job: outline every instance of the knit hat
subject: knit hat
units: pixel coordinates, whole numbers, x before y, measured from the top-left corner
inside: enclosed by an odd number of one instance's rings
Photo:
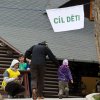
[[[20,62],[16,59],[12,59],[14,60],[11,62],[10,68],[13,68],[14,65]]]
[[[63,65],[68,65],[68,60],[66,59],[63,60]]]

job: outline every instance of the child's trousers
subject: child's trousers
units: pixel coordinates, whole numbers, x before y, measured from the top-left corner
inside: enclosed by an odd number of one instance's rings
[[[69,89],[68,82],[63,81],[59,81],[59,94],[57,95],[62,96],[64,93],[66,96],[67,98],[69,94]]]

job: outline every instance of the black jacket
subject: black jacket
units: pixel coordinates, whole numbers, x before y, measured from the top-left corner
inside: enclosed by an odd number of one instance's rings
[[[30,58],[30,56],[32,56],[31,60],[31,64],[34,65],[42,65],[46,64],[46,56],[48,55],[49,58],[58,65],[58,62],[56,58],[52,52],[47,46],[39,44],[33,46],[25,52],[25,56],[26,58]]]

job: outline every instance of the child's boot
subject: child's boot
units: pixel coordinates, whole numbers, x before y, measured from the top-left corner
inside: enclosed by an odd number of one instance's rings
[[[59,90],[59,95],[58,93],[59,99],[61,99],[63,98],[63,90]]]
[[[69,95],[69,89],[67,88],[65,88],[65,94],[67,98]]]

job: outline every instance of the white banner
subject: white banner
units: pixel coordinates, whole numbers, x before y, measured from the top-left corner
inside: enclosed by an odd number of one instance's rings
[[[77,6],[69,7],[65,8],[51,9],[46,10],[48,16],[51,24],[53,28],[54,32],[59,32],[73,30],[84,28],[84,12],[83,5],[81,5]]]

